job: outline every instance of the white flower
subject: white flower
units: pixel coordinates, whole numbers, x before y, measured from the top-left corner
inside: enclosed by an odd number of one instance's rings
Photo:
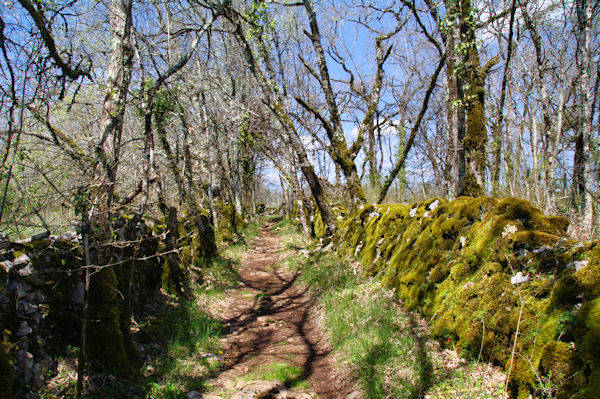
[[[412,208],[409,213],[409,216],[412,218],[417,216],[417,207],[413,208]]]
[[[505,226],[503,231],[502,233],[502,237],[506,237],[511,235],[515,233],[518,229],[517,226],[509,224]]]
[[[382,216],[377,212],[372,212],[371,214],[370,212],[369,218],[377,217]]]
[[[461,243],[461,248],[465,246],[467,240],[466,237],[462,236],[460,238],[459,236],[460,245]]]
[[[529,277],[528,275],[524,276],[523,277],[522,272],[519,271],[515,276],[511,277],[511,284],[517,285],[522,283],[525,282],[529,281]]]
[[[429,218],[430,216],[430,212],[428,211],[426,211],[423,216],[424,217]]]

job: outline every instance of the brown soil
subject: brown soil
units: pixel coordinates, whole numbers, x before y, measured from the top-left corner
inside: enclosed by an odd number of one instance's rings
[[[272,385],[267,394],[261,393],[257,397],[303,397],[336,398],[357,397],[358,393],[350,382],[347,373],[337,370],[318,314],[315,310],[315,302],[310,293],[297,282],[298,274],[292,273],[277,265],[282,247],[280,239],[272,230],[273,224],[269,222],[260,229],[259,234],[241,261],[241,284],[229,292],[222,308],[218,310],[223,321],[226,333],[222,339],[224,358],[222,371],[212,384],[215,393],[231,393],[253,384],[243,382],[259,368],[272,363],[283,363],[301,368],[302,372],[301,380],[307,381],[311,389],[289,389],[281,384]],[[243,397],[234,393],[231,397]]]

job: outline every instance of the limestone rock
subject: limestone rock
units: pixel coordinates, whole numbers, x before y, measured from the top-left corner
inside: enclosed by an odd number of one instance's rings
[[[274,399],[310,399],[317,398],[316,394],[310,390],[293,390],[283,389],[274,395]]]
[[[221,399],[221,396],[219,396],[211,394],[205,394],[195,391],[191,391],[187,393],[186,392],[185,399]]]
[[[45,356],[42,360],[34,365],[32,371],[32,384],[36,387],[41,387],[44,382],[44,377],[52,365],[52,360],[49,356]]]
[[[347,399],[362,399],[363,397],[362,393],[361,392],[357,390],[350,393],[346,398]]]
[[[20,326],[16,333],[14,334],[18,337],[23,337],[31,333],[32,332],[32,328],[28,326],[27,322],[25,321],[21,321]]]
[[[21,254],[21,255],[14,259],[13,263],[13,267],[17,267],[18,266],[27,264],[30,262],[30,258],[29,256],[25,254]]]
[[[239,391],[231,396],[231,399],[256,399],[264,398],[273,393],[278,391],[283,388],[283,384],[278,381],[241,381],[236,384],[235,388],[239,390]]]
[[[0,269],[1,267],[4,271],[4,272],[8,273],[8,272],[12,267],[12,262],[9,261],[9,260],[5,260],[1,262],[0,263]]]

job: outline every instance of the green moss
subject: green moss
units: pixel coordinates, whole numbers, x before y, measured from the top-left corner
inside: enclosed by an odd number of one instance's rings
[[[322,219],[320,211],[318,209],[315,211],[314,220],[314,226],[313,228],[315,237],[320,238],[325,236],[327,231],[327,230],[326,226]]]
[[[540,371],[549,376],[554,386],[558,387],[558,392],[572,392],[580,390],[585,381],[580,378],[574,378],[580,369],[580,362],[579,357],[573,346],[565,342],[561,342],[551,341],[546,344],[541,351],[540,364]]]
[[[555,244],[560,241],[560,237],[555,235],[538,231],[521,231],[514,234],[512,238],[512,242],[514,243],[516,248],[535,248],[544,245],[550,246]]]
[[[587,256],[588,265],[575,272],[574,271],[573,276],[583,291],[586,299],[591,299],[600,296],[600,245],[596,245],[589,252]]]
[[[8,340],[9,332],[5,330],[0,341],[0,397],[8,399],[13,399],[13,375],[11,345]]]
[[[600,298],[596,298],[586,303],[582,306],[577,318],[578,322],[575,328],[578,339],[578,348],[582,355],[584,361],[594,368],[600,367]]]
[[[524,304],[517,347],[518,352],[529,358],[532,364],[518,359],[511,377],[514,396],[526,397],[537,380],[535,374],[538,368],[560,374],[559,370],[570,370],[583,376],[582,368],[587,368],[586,375],[593,375],[596,365],[591,356],[600,356],[593,348],[600,347],[595,302],[600,290],[600,245],[581,246],[564,238],[568,222],[565,218],[548,216],[526,201],[514,198],[505,199],[461,197],[451,202],[435,199],[412,205],[366,205],[351,214],[341,222],[334,239],[340,249],[358,258],[363,264],[367,273],[380,279],[384,286],[393,287],[407,308],[420,310],[432,323],[432,333],[439,338],[452,337],[453,343],[464,355],[476,357],[483,341],[482,357],[507,367],[519,315],[520,300],[511,278],[518,271],[530,278],[520,286]],[[564,343],[575,342],[577,350],[568,352],[559,368],[557,360],[551,362],[542,350],[546,345],[559,342],[562,349]],[[575,377],[562,382],[556,377],[554,383],[559,384],[563,392],[573,393],[585,384]],[[574,260],[588,259],[588,264],[576,270],[565,267]],[[592,355],[582,356],[577,345],[583,345]],[[582,303],[576,322],[572,321],[577,308]]]
[[[558,307],[565,307],[569,308],[579,302],[581,298],[578,298],[582,290],[577,281],[571,274],[568,274],[563,276],[555,283],[551,293],[551,301],[553,306]]]
[[[517,356],[514,356],[511,375],[511,379],[509,383],[509,392],[511,392],[511,397],[522,399],[527,399],[531,397],[530,388],[536,382],[530,365],[527,360]],[[508,364],[506,369],[508,372]]]
[[[122,378],[130,378],[135,374],[129,361],[120,329],[119,320],[119,304],[117,296],[116,279],[113,269],[109,267],[101,269],[92,275],[90,287],[89,310],[87,349],[88,359],[92,368],[103,370]]]
[[[429,281],[433,283],[438,283],[442,281],[449,275],[450,271],[449,265],[445,262],[441,262],[436,265],[432,270],[429,277]]]
[[[236,215],[235,209],[232,204],[226,204],[222,201],[216,201],[215,205],[218,215],[219,237],[221,241],[228,242],[233,241],[237,234],[245,225],[243,215]]]
[[[575,397],[583,399],[584,398],[592,398],[596,396],[600,390],[600,368],[597,368],[592,371],[590,376],[587,379],[587,383],[584,389],[579,392]]]

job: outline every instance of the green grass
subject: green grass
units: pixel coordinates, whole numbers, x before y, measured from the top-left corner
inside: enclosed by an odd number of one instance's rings
[[[438,359],[438,355],[432,357],[426,348],[427,337],[417,331],[417,320],[401,308],[391,291],[382,290],[378,282],[354,274],[348,260],[339,257],[332,252],[326,253],[316,251],[308,256],[298,256],[297,250],[307,245],[307,239],[299,236],[298,230],[282,221],[282,233],[289,255],[282,261],[287,267],[301,271],[301,278],[319,298],[319,302],[324,314],[324,320],[333,348],[354,371],[367,398],[419,398],[428,393],[433,398],[462,397],[503,397],[490,394],[490,384],[485,384],[481,375],[477,376],[476,365],[467,364],[449,372]],[[491,393],[495,389],[501,396],[502,383],[491,388]]]
[[[326,316],[325,322],[331,333],[333,346],[345,354],[348,360],[357,367],[362,386],[369,398],[398,397],[417,397],[425,389],[431,378],[431,368],[427,358],[419,358],[426,355],[418,352],[419,343],[401,326],[405,323],[399,323],[395,306],[389,297],[384,296],[374,284],[352,284],[340,291],[327,292],[323,297]]]
[[[232,260],[235,262],[239,262],[242,257],[251,243],[258,234],[261,223],[260,219],[251,221],[241,230],[237,240],[235,243],[228,246],[222,250],[223,256]]]
[[[218,255],[209,260],[205,266],[201,270],[205,281],[202,287],[202,295],[208,295],[213,294],[222,295],[226,289],[236,285],[240,278],[238,270],[239,264],[239,260],[232,259],[231,257]]]
[[[218,367],[218,363],[200,354],[213,353],[215,357],[221,354],[219,339],[221,335],[221,321],[212,317],[201,308],[195,300],[185,299],[180,299],[179,304],[174,312],[171,312],[162,327],[165,331],[166,351],[163,356],[157,359],[156,371],[151,377],[147,398],[178,398],[183,397],[183,392],[190,390],[198,390],[204,387],[206,379],[214,375]]]
[[[239,260],[257,234],[260,226],[259,222],[251,222],[242,232],[242,238],[235,244],[230,246],[201,266],[199,271],[205,279],[200,287],[196,286],[188,296],[179,298],[174,310],[169,313],[164,321],[159,320],[155,323],[160,326],[161,331],[158,335],[166,349],[163,355],[157,358],[153,366],[155,370],[149,377],[147,399],[176,399],[183,398],[185,392],[192,390],[202,391],[206,385],[206,381],[216,375],[220,364],[219,359],[222,353],[219,341],[222,331],[221,321],[211,316],[205,309],[211,306],[211,302],[224,296],[227,289],[237,284],[240,277],[238,272]]]
[[[280,381],[286,386],[292,388],[308,388],[308,383],[303,378],[303,372],[300,367],[283,363],[277,362],[259,366],[259,367],[243,377],[246,380],[251,381],[255,380],[274,381]]]
[[[466,399],[493,398],[501,399],[506,397],[502,380],[492,382],[483,380],[484,378],[477,368],[477,364],[471,363],[455,369],[445,376],[437,375],[435,382],[427,393],[433,398],[450,398],[458,397]]]
[[[352,274],[349,264],[336,256],[317,253],[302,266],[302,279],[320,294],[320,302],[325,312],[325,324],[330,333],[332,347],[341,353],[347,362],[351,364],[356,371],[362,388],[369,398],[401,397],[406,398],[417,398],[427,387],[431,380],[431,366],[426,354],[419,350],[421,346],[417,338],[410,335],[409,330],[404,327],[408,324],[407,315],[398,312],[394,298],[381,290],[376,282],[366,282]]]
[[[264,216],[264,219],[268,221],[277,222],[281,222],[279,221],[285,220],[283,216],[279,215],[268,215]]]

